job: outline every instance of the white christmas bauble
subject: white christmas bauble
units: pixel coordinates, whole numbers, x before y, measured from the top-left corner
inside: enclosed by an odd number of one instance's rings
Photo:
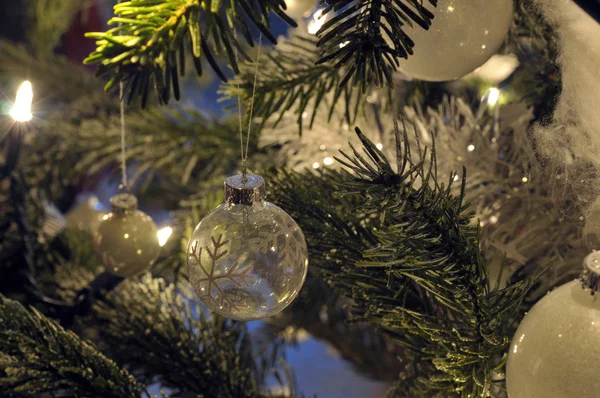
[[[445,81],[458,79],[466,75],[485,63],[499,48],[505,39],[513,18],[513,0],[480,0],[460,1],[440,0],[436,8],[431,10],[435,15],[430,28],[426,30],[415,24],[411,27],[407,25],[404,29],[406,33],[415,43],[413,55],[409,55],[408,60],[400,60],[400,71],[409,76],[416,79],[430,81]]]
[[[291,303],[298,294],[304,282],[307,273],[308,257],[306,242],[300,227],[285,211],[264,199],[265,187],[263,178],[256,175],[247,175],[244,183],[240,174],[226,179],[226,202],[218,207],[198,224],[189,242],[187,253],[188,274],[192,285],[201,300],[213,311],[225,317],[240,320],[251,320],[269,317],[281,311]]]
[[[77,196],[77,203],[65,214],[66,222],[66,227],[70,229],[86,231],[93,233],[97,230],[105,213],[101,210],[102,206],[97,197],[93,195],[91,196]]]
[[[96,251],[107,272],[124,278],[137,275],[148,269],[159,255],[160,249],[157,232],[157,227],[153,221],[148,215],[137,209],[137,199],[131,194],[120,194],[111,198],[112,212],[102,217],[102,221],[95,234],[95,245]]]
[[[506,370],[508,398],[596,398],[600,396],[600,308],[600,294],[592,295],[589,289],[583,289],[581,280],[576,280],[559,287],[540,300],[525,316],[513,338],[508,355]],[[600,271],[600,252],[595,252],[586,258],[586,265],[590,262]]]
[[[318,0],[285,0],[286,8],[285,13],[289,16],[297,20],[301,19],[301,18],[310,16],[310,12],[316,7]]]

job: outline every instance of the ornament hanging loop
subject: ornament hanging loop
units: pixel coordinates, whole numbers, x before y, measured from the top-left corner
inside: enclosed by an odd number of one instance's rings
[[[245,148],[244,148],[242,128],[243,124],[241,106],[241,98],[239,92],[239,85],[238,88],[238,107],[240,131],[241,159],[241,165],[242,169],[241,180],[244,184],[248,181],[247,176],[247,163],[253,116],[253,112],[256,92],[258,74],[259,70],[259,62],[261,53],[262,33],[260,33],[258,41],[257,58],[256,56],[254,75],[252,93],[250,101],[250,107],[248,115],[248,127]],[[236,61],[237,59],[237,49],[236,51]]]

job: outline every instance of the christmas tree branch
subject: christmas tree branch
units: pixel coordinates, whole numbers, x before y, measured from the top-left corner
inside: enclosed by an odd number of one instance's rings
[[[365,92],[369,84],[392,86],[392,74],[398,69],[400,57],[405,59],[413,53],[413,42],[403,29],[404,25],[417,25],[423,29],[429,29],[434,16],[424,5],[424,0],[329,0],[323,14],[336,13],[329,21],[325,22],[317,33],[319,40],[317,44],[321,49],[321,57],[318,62],[319,64],[327,62],[337,67],[345,65],[347,69],[340,84],[344,85],[352,79],[352,85],[358,86]],[[429,0],[429,4],[437,7],[437,0]]]
[[[513,25],[509,33],[508,48],[513,53],[517,55],[521,64],[512,80],[516,91],[529,104],[533,107],[535,119],[543,121],[553,114],[561,88],[561,72],[558,63],[558,40],[555,29],[543,15],[533,0],[520,0],[515,3],[516,9]]]
[[[0,296],[0,390],[5,394],[33,396],[39,394],[60,392],[66,396],[91,397],[141,397],[143,389],[128,372],[120,368],[94,348],[71,332],[67,331],[35,310],[28,311],[18,303]]]
[[[240,30],[249,44],[254,45],[249,30],[249,20],[271,43],[277,43],[268,29],[268,16],[272,11],[292,26],[296,24],[284,14],[285,4],[280,0],[239,0],[229,3],[206,3],[200,0],[142,0],[122,3],[115,6],[115,16],[109,23],[120,25],[105,32],[89,32],[87,36],[97,40],[97,50],[86,59],[85,63],[100,63],[99,74],[108,76],[107,91],[121,80],[126,82],[129,101],[136,94],[140,95],[144,106],[152,85],[156,91],[160,102],[168,102],[172,91],[179,100],[179,76],[184,74],[184,55],[191,53],[198,74],[202,74],[201,58],[205,58],[222,81],[227,81],[213,54],[224,48],[234,73],[239,73],[236,51],[245,59],[249,59],[237,41],[236,31]],[[413,53],[414,43],[403,30],[404,26],[413,24],[428,30],[434,15],[418,0],[336,0],[329,2],[323,14],[337,13],[318,31],[320,54],[315,63],[330,65],[321,69],[313,67],[309,68],[313,79],[327,71],[342,69],[335,83],[340,95],[343,87],[350,81],[364,92],[370,84],[392,87],[393,74],[397,69],[401,58],[406,58]],[[311,79],[310,75],[304,74],[303,79]],[[430,0],[434,7],[438,1]]]
[[[105,302],[99,302],[95,307],[96,314],[104,325],[101,330],[101,337],[117,360],[132,367],[141,380],[152,380],[157,378],[161,384],[173,389],[183,395],[191,393],[205,397],[263,397],[261,390],[265,381],[257,376],[272,372],[279,360],[278,349],[274,348],[272,360],[253,352],[249,334],[244,324],[202,314],[202,309],[191,301],[190,297],[162,280],[145,276],[141,282],[128,281],[121,285],[116,293],[110,294]]]
[[[59,44],[62,36],[69,28],[78,12],[81,11],[85,14],[87,8],[92,5],[93,0],[35,0],[27,2],[30,21],[28,32],[28,41],[32,46],[37,54],[42,55],[52,55],[55,49]]]
[[[329,64],[316,65],[318,58],[316,40],[310,36],[295,35],[268,52],[259,61],[259,78],[254,91],[254,62],[245,62],[240,65],[240,73],[236,78],[223,86],[221,92],[227,99],[236,99],[240,96],[244,103],[249,103],[254,92],[254,114],[263,120],[262,125],[273,116],[276,120],[273,127],[277,126],[286,112],[293,112],[301,134],[304,124],[312,128],[315,118],[322,113],[328,114],[327,120],[331,120],[337,103],[342,101],[345,105],[344,117],[350,125],[365,104],[365,98],[359,90],[343,84],[344,68],[336,68]]]
[[[179,76],[184,74],[185,55],[191,53],[197,73],[202,74],[202,58],[206,59],[214,71],[223,81],[228,80],[215,59],[215,54],[225,50],[230,65],[237,74],[238,69],[235,51],[239,51],[242,57],[248,59],[236,36],[236,30],[241,31],[248,44],[254,46],[249,27],[256,27],[272,44],[277,42],[269,30],[269,17],[271,13],[276,14],[290,25],[295,26],[295,22],[284,13],[285,3],[281,0],[238,0],[230,2],[208,2],[200,0],[139,0],[120,3],[114,6],[115,17],[108,22],[119,25],[104,32],[88,33],[87,37],[97,39],[97,49],[86,59],[86,63],[100,63],[99,74],[108,76],[109,81],[105,87],[107,91],[118,82],[125,81],[129,100],[136,94],[141,95],[143,107],[153,84],[160,102],[168,102],[172,91],[176,99],[179,99]]]
[[[353,229],[368,239],[351,242],[352,250],[337,244],[335,253],[331,254],[327,233],[322,233],[317,243],[309,241],[309,247],[323,276],[342,294],[352,298],[356,302],[357,318],[375,325],[381,329],[396,343],[407,348],[415,373],[408,377],[421,386],[410,396],[454,396],[458,394],[480,395],[491,388],[493,369],[500,364],[509,340],[511,322],[514,312],[531,286],[533,281],[519,282],[502,289],[491,288],[479,247],[479,230],[471,225],[464,198],[464,178],[459,196],[452,194],[453,176],[445,186],[438,179],[435,151],[428,152],[421,145],[412,151],[406,137],[397,140],[396,167],[359,131],[365,155],[356,150],[340,159],[350,170],[343,174],[329,173],[320,176],[332,186],[328,192],[317,185],[306,185],[311,192],[313,204],[331,201],[333,188],[337,190],[342,199],[350,197],[360,201],[353,210],[364,218],[360,224],[347,223],[348,211],[332,205],[326,217],[304,210],[311,207],[303,197],[295,199],[306,182],[312,182],[313,177],[296,176],[293,195],[286,182],[277,184],[276,201],[299,221],[303,229],[327,231],[348,224],[354,225]]]

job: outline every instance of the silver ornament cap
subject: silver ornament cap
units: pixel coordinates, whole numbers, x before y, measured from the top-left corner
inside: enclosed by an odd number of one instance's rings
[[[137,210],[138,203],[137,199],[134,195],[123,193],[111,197],[110,201],[113,213],[118,214],[123,214]]]
[[[229,177],[225,182],[225,202],[228,204],[234,204],[251,205],[263,201],[266,196],[266,185],[264,180],[261,176],[252,174],[243,175],[239,174]]]
[[[584,267],[581,279],[584,289],[589,291],[593,296],[596,292],[600,292],[600,251],[594,251],[587,256],[584,260]]]

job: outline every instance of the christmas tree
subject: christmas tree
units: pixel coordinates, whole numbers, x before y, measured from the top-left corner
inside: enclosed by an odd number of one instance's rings
[[[600,135],[598,62],[600,58],[600,3],[594,0],[479,0],[468,2],[441,0],[251,0],[135,0],[109,3],[95,0],[30,0],[0,4],[0,80],[3,134],[0,174],[0,396],[137,397],[156,395],[178,397],[279,397],[306,396],[286,358],[285,351],[305,331],[334,348],[361,375],[389,383],[389,397],[507,397],[506,363],[513,336],[528,310],[550,290],[578,277],[584,257],[599,245],[598,150]],[[245,321],[262,319],[257,331]]]

